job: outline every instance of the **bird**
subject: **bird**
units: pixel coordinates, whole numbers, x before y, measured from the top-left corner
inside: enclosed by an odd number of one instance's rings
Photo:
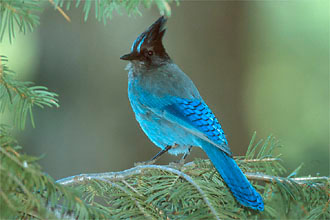
[[[223,130],[219,122],[201,96],[198,90],[191,79],[175,64],[166,51],[162,41],[166,30],[165,27],[167,20],[166,16],[162,16],[145,31],[137,37],[131,47],[130,53],[121,56],[120,59],[129,61],[126,69],[128,72],[128,95],[131,106],[135,114],[135,117],[143,131],[152,142],[162,150],[150,160],[153,161],[166,152],[173,155],[183,154],[183,159],[188,155],[192,147],[200,147],[206,154],[230,190],[232,194],[241,205],[259,211],[264,211],[264,205],[262,197],[254,188],[234,160]]]

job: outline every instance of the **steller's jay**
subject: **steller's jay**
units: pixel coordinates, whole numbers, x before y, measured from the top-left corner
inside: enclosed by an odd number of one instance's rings
[[[179,154],[184,154],[184,159],[189,152],[192,146],[197,146],[203,149],[229,188],[236,199],[243,205],[253,209],[262,211],[264,207],[262,198],[249,182],[232,157],[226,138],[220,124],[210,109],[203,100],[191,79],[171,60],[164,47],[162,41],[165,31],[164,27],[167,19],[162,16],[135,40],[131,48],[131,52],[121,57],[121,59],[130,61],[126,69],[128,70],[128,93],[129,99],[137,120],[145,133],[154,144],[162,149],[152,160],[154,160],[165,152],[176,155]]]

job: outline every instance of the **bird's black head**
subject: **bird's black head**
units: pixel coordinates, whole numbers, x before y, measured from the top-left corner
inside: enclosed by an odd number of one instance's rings
[[[131,52],[119,58],[123,60],[134,61],[138,61],[146,65],[156,65],[169,59],[169,57],[165,50],[165,49],[162,43],[162,39],[166,30],[164,27],[167,20],[163,15],[155,22],[144,32],[138,36],[138,37],[134,42],[131,48]]]

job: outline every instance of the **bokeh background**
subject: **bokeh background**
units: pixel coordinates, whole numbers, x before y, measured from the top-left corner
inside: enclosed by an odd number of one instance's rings
[[[167,24],[167,32],[163,42],[169,54],[182,69],[193,79],[203,97],[220,121],[227,135],[231,148],[235,155],[244,155],[253,132],[257,130],[257,138],[264,138],[271,134],[277,137],[283,146],[279,151],[289,172],[304,162],[302,174],[321,175],[329,175],[329,1],[310,1],[182,1],[179,6],[172,4],[172,15]],[[106,25],[98,22],[91,16],[85,24],[83,20],[82,9],[75,9],[67,12],[73,22],[69,23],[50,6],[42,14],[40,26],[36,32],[18,36],[11,46],[7,41],[0,44],[0,52],[9,58],[9,65],[22,79],[34,81],[38,85],[42,85],[59,94],[61,108],[35,109],[36,129],[28,125],[25,131],[17,133],[18,138],[27,153],[43,157],[40,162],[44,170],[56,179],[81,173],[94,172],[119,171],[132,167],[135,162],[148,160],[159,151],[146,137],[136,122],[127,97],[127,73],[124,69],[127,63],[118,58],[128,52],[135,38],[160,16],[156,7],[149,10],[141,9],[143,16],[114,15],[111,21]],[[206,156],[201,150],[195,148],[187,161]],[[178,158],[169,155],[165,155],[157,163],[165,164]],[[11,115],[5,115],[0,120],[7,120]]]

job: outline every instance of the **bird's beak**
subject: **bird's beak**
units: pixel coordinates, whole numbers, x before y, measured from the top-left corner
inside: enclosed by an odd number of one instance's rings
[[[136,53],[132,52],[128,54],[126,54],[120,57],[120,59],[129,61],[137,59],[137,57]]]

